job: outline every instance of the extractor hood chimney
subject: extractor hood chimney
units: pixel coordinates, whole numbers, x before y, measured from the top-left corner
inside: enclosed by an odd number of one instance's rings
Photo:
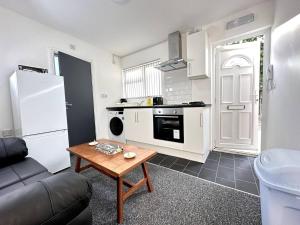
[[[181,35],[179,31],[177,31],[168,35],[169,58],[169,60],[165,62],[160,63],[156,68],[164,72],[166,72],[180,69],[188,67],[187,66],[187,64],[185,60],[183,60],[182,55],[182,46]]]

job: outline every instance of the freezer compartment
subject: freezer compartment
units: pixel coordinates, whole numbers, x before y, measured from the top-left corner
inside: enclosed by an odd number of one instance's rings
[[[52,173],[54,173],[67,168],[71,166],[70,159],[70,153],[66,150],[69,146],[68,145],[68,134],[67,130],[62,130],[60,131],[53,132],[23,137],[26,142],[28,148],[28,152],[29,152],[28,156],[33,158],[44,166]]]

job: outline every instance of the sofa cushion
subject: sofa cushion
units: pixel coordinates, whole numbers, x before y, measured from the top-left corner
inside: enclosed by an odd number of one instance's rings
[[[92,186],[86,177],[73,173],[61,173],[28,185],[24,187],[1,196],[0,197],[0,225],[35,225],[39,224],[48,225],[65,225],[72,221],[71,225],[80,225],[78,224],[90,225],[92,220],[90,212],[85,211],[88,207],[92,193]],[[78,223],[75,218],[78,217]]]
[[[3,188],[0,188],[0,196],[4,195],[5,194],[9,193],[25,186],[23,182],[19,182],[15,183],[11,185],[7,186]]]
[[[0,168],[0,189],[8,186],[20,181],[20,179],[16,173],[15,173],[11,167],[6,167],[4,168]]]
[[[19,138],[0,138],[0,167],[3,167],[8,165],[19,161],[24,159],[27,156],[28,152],[28,150],[25,141]]]
[[[23,181],[24,184],[27,185],[41,180],[50,176],[51,176],[53,175],[49,172],[48,171],[41,173],[28,178],[24,180]]]
[[[14,164],[10,166],[20,178],[22,180],[26,179],[33,176],[47,171],[47,169],[35,160],[29,157],[26,157],[24,160]]]
[[[31,158],[28,157],[23,160],[9,166],[2,168],[0,168],[0,196],[4,193],[14,190],[22,186],[39,181],[44,178],[51,176],[52,174],[47,171],[47,169],[40,164],[38,162]]]

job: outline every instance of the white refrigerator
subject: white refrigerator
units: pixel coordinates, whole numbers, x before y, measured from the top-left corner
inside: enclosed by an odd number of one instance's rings
[[[66,149],[69,144],[68,138],[67,121],[65,99],[64,82],[63,77],[49,74],[44,74],[28,71],[21,71],[17,70],[10,78],[10,84],[12,105],[14,125],[15,135],[24,139],[26,142],[29,152],[28,156],[33,158],[46,167],[50,172],[54,173],[64,169],[70,167],[70,157],[69,153]]]

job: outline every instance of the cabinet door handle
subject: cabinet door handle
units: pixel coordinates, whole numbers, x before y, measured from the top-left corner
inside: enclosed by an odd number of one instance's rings
[[[201,112],[200,115],[200,127],[203,127],[203,117]]]
[[[137,120],[137,112],[135,112],[135,119],[134,121],[136,124]]]
[[[191,62],[189,62],[188,65],[188,74],[191,75]]]
[[[137,123],[139,123],[139,112],[137,112]]]

